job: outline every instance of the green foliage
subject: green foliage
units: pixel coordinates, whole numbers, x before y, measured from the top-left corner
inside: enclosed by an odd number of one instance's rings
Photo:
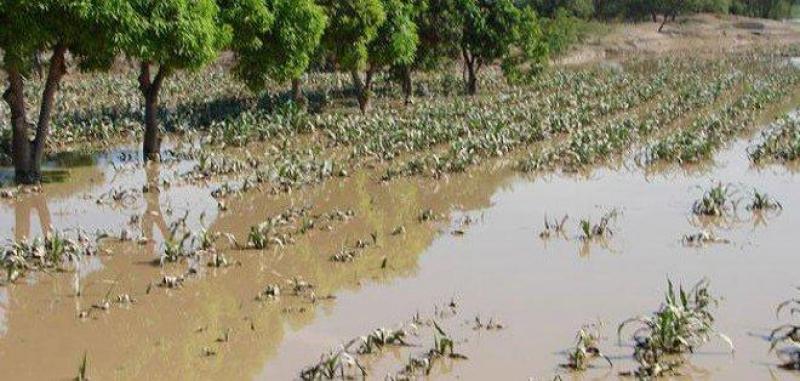
[[[589,18],[595,14],[595,3],[591,0],[525,0],[517,3],[521,6],[530,6],[534,8],[538,14],[551,18],[555,17],[559,11],[565,11],[568,15],[580,18]]]
[[[378,68],[390,65],[409,65],[413,63],[419,41],[416,25],[413,20],[414,8],[412,3],[402,0],[381,0],[387,17],[378,30],[377,36],[369,45],[368,51],[370,67]]]
[[[728,337],[716,331],[714,324],[715,320],[711,310],[720,302],[709,291],[709,285],[707,280],[702,280],[690,289],[686,290],[681,286],[676,290],[671,281],[667,279],[667,290],[660,308],[650,316],[641,316],[629,319],[620,324],[617,332],[620,337],[624,328],[631,324],[635,325],[639,328],[633,333],[633,339],[637,349],[646,347],[649,351],[654,350],[662,354],[675,354],[692,352],[700,346],[708,342],[714,337],[719,337],[733,350],[733,345]]]
[[[271,78],[280,81],[299,78],[309,65],[312,56],[318,47],[327,22],[323,9],[311,0],[230,0],[223,3],[223,19],[233,28],[233,36],[230,47],[236,54],[238,60],[233,72],[253,90],[263,89],[267,80]]]
[[[505,75],[510,82],[518,82],[523,75],[531,76],[538,75],[546,67],[551,49],[549,41],[551,32],[550,30],[543,30],[540,20],[532,8],[525,8],[520,13],[520,21],[516,28],[518,31],[518,39],[515,43],[516,47],[513,52],[508,54],[505,58],[502,64],[502,68]]]
[[[749,150],[749,156],[753,162],[758,163],[767,161],[790,162],[800,159],[800,120],[792,114],[788,114],[783,116],[774,123],[772,127],[764,131],[761,135],[762,141],[757,145]]]
[[[3,67],[7,69],[12,67],[23,73],[31,69],[35,52],[52,49],[57,44],[63,44],[84,68],[91,69],[106,67],[112,62],[120,43],[131,41],[127,36],[122,34],[123,28],[131,22],[131,10],[128,2],[120,1],[88,0],[4,0],[0,6],[0,48],[4,53]]]
[[[792,1],[788,0],[732,0],[730,7],[730,12],[734,14],[755,17],[778,19],[790,18],[792,15]]]
[[[368,45],[377,38],[379,29],[386,19],[386,13],[382,0],[325,0],[318,3],[325,8],[330,22],[323,36],[323,46],[343,71],[362,70],[367,67],[369,55]]]
[[[459,15],[455,8],[456,0],[415,0],[415,16],[414,21],[418,28],[419,42],[416,58],[416,65],[421,68],[430,69],[439,67],[444,61],[458,57],[461,53],[458,44],[462,30]]]
[[[462,34],[460,44],[462,51],[471,58],[476,58],[479,65],[489,64],[508,55],[512,45],[519,40],[519,27],[522,16],[521,12],[511,0],[458,0],[457,8],[462,21]]]
[[[530,6],[520,10],[511,0],[457,0],[456,7],[462,28],[458,44],[467,70],[467,92],[474,95],[477,88],[477,73],[484,66],[493,64],[497,60],[503,60],[502,67],[509,80],[516,81],[521,76],[520,72],[525,69],[534,73],[539,72],[547,56],[546,45],[541,43],[543,39],[540,24],[534,10]]]
[[[553,18],[546,21],[545,28],[546,42],[550,52],[555,55],[563,53],[573,44],[578,40],[578,20],[564,9],[559,9],[555,14]]]
[[[159,65],[168,71],[184,69],[197,69],[213,61],[222,47],[226,45],[230,37],[230,30],[219,22],[219,9],[214,0],[132,0],[136,18],[134,25],[130,30],[130,38],[125,50],[128,56],[146,62]]]
[[[735,211],[735,204],[732,200],[733,192],[730,186],[722,183],[717,183],[704,193],[700,200],[695,201],[692,208],[692,212],[696,215],[705,216],[720,217],[732,212]]]

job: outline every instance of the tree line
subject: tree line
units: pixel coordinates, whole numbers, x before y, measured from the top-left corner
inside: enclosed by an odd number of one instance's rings
[[[295,98],[302,98],[301,77],[313,64],[351,75],[355,97],[362,112],[368,111],[374,79],[378,73],[389,73],[399,81],[408,103],[412,90],[412,72],[440,68],[445,61],[462,62],[466,94],[476,94],[483,68],[499,63],[509,81],[537,73],[547,64],[549,54],[562,51],[569,42],[575,18],[604,18],[616,13],[630,19],[644,14],[674,16],[690,1],[692,10],[701,9],[697,2],[722,2],[730,0],[3,0],[0,5],[0,49],[4,53],[0,65],[9,84],[2,97],[10,108],[11,152],[17,183],[35,183],[41,180],[41,167],[58,87],[69,70],[108,70],[119,56],[138,65],[138,86],[142,96],[144,134],[141,147],[145,161],[158,158],[161,142],[158,115],[160,90],[171,75],[183,70],[197,70],[215,61],[221,51],[231,51],[235,57],[232,73],[254,91],[262,91],[268,81],[291,82]],[[47,69],[40,72],[44,82],[35,121],[28,121],[27,80],[40,66],[43,54],[49,54]],[[731,0],[743,4],[754,4],[768,0]]]
[[[466,93],[477,93],[481,69],[502,60],[504,69],[518,74],[522,66],[537,68],[547,61],[548,49],[539,20],[533,8],[507,0],[3,0],[0,4],[0,45],[3,55],[1,66],[9,86],[2,95],[11,110],[11,155],[17,182],[35,183],[41,180],[41,167],[55,101],[60,83],[69,70],[108,70],[119,56],[128,59],[138,66],[138,86],[142,96],[144,133],[141,150],[146,161],[159,156],[161,140],[158,117],[159,98],[163,85],[173,74],[182,70],[197,70],[215,61],[221,51],[231,51],[235,57],[232,73],[254,91],[261,91],[269,80],[291,82],[294,96],[302,98],[301,78],[313,63],[324,62],[326,67],[351,75],[356,99],[362,112],[369,110],[372,86],[377,73],[389,72],[401,82],[408,102],[411,92],[413,71],[433,68],[447,60],[464,60]],[[31,84],[26,80],[37,71],[43,54],[49,55],[47,69],[41,72],[44,85],[35,122],[30,122],[25,88]]]

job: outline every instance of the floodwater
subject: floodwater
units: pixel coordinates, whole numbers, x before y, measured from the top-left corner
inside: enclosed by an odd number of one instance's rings
[[[752,168],[745,155],[749,141],[737,141],[700,169],[671,168],[649,173],[630,165],[597,169],[590,174],[525,177],[492,164],[443,180],[402,179],[382,184],[368,171],[278,196],[256,191],[228,198],[228,211],[219,212],[210,192],[214,185],[175,185],[159,193],[139,193],[121,202],[97,203],[97,199],[112,189],[134,189],[159,176],[168,178],[191,166],[191,162],[164,168],[114,170],[116,152],[99,159],[93,167],[71,168],[71,182],[46,185],[43,192],[0,203],[0,235],[8,239],[41,234],[42,223],[63,231],[80,227],[90,232],[103,228],[115,235],[124,227],[151,239],[145,244],[103,240],[106,253],[84,262],[77,273],[34,274],[0,290],[0,379],[68,379],[75,376],[85,352],[92,379],[235,379],[288,380],[328,350],[379,327],[395,327],[416,315],[437,316],[467,360],[448,360],[435,364],[430,379],[522,379],[549,380],[559,373],[565,379],[616,379],[620,371],[633,370],[630,342],[617,343],[616,326],[626,318],[652,312],[660,303],[668,278],[690,286],[704,277],[710,279],[712,292],[724,298],[717,311],[717,328],[732,338],[737,350],[733,355],[722,342],[711,342],[693,355],[681,378],[735,380],[800,378],[778,368],[763,336],[780,323],[774,313],[777,303],[794,296],[799,284],[800,177],[785,167]],[[240,243],[246,240],[248,228],[292,206],[311,206],[314,213],[353,209],[354,217],[315,228],[287,247],[262,250],[230,250],[224,239],[217,242],[234,266],[212,269],[203,263],[153,264],[168,225],[187,214],[190,227],[232,233]],[[785,208],[780,212],[758,217],[742,208],[735,219],[704,227],[690,215],[691,204],[715,181],[734,184],[745,203],[753,186],[774,196]],[[560,368],[581,324],[604,322],[602,349],[614,360],[614,369],[602,366],[577,375]],[[408,340],[417,345],[370,356],[370,379],[379,379],[400,369],[409,357],[430,348],[433,336],[424,331]],[[335,295],[315,300],[287,295],[266,302],[254,299],[267,284],[284,284],[295,277],[313,283],[316,296]],[[612,225],[614,234],[604,242],[584,242],[578,238],[580,218],[597,219],[612,208],[621,213]],[[681,236],[708,228],[731,243],[685,248]],[[333,263],[329,256],[374,234],[378,238],[351,263]],[[539,238],[544,216],[569,216],[566,237]],[[114,304],[107,312],[90,306],[106,296],[127,293],[137,300],[131,305]],[[196,270],[179,289],[155,287],[163,275],[185,274],[190,266]],[[473,330],[474,317],[502,322],[502,330]],[[420,222],[417,217],[428,208],[440,216],[437,220]],[[455,304],[455,317],[441,314]],[[404,234],[391,234],[402,225]],[[88,309],[87,319],[77,316]]]

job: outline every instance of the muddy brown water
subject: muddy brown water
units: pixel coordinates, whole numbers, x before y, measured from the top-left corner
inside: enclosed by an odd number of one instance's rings
[[[616,379],[619,371],[632,370],[629,343],[616,341],[616,325],[627,317],[648,313],[658,307],[668,278],[690,285],[707,276],[713,292],[725,299],[718,309],[718,329],[732,337],[737,349],[732,356],[721,341],[702,346],[683,371],[685,379],[796,379],[795,374],[777,369],[763,337],[779,323],[773,311],[778,302],[795,295],[794,287],[799,285],[800,177],[785,167],[752,168],[746,157],[747,141],[740,141],[725,149],[713,162],[690,170],[672,168],[648,174],[637,168],[600,168],[587,175],[553,175],[526,177],[491,164],[445,180],[400,179],[381,185],[368,171],[278,196],[256,191],[228,199],[229,211],[219,213],[206,185],[176,185],[157,194],[141,194],[122,205],[99,205],[95,199],[110,190],[141,187],[149,176],[171,177],[192,163],[162,168],[156,173],[133,167],[118,172],[110,166],[113,154],[93,167],[71,169],[73,182],[46,185],[44,192],[0,203],[0,235],[7,239],[40,235],[42,222],[58,229],[105,229],[115,234],[137,216],[131,229],[154,239],[151,244],[107,241],[102,246],[111,253],[88,259],[76,274],[34,274],[0,289],[0,379],[71,379],[86,352],[92,379],[292,379],[327,350],[378,327],[394,327],[418,314],[429,315],[454,300],[458,314],[440,321],[457,341],[456,349],[470,359],[437,363],[430,379],[550,379],[559,372],[566,379]],[[235,266],[217,269],[194,264],[200,273],[189,277],[181,289],[147,288],[165,275],[182,274],[192,263],[153,266],[166,226],[189,211],[190,226],[232,233],[243,242],[250,227],[291,206],[313,205],[313,212],[353,209],[356,217],[309,233],[283,249],[224,250]],[[733,183],[744,200],[754,186],[782,201],[785,210],[760,220],[742,208],[735,221],[707,228],[732,242],[690,249],[681,243],[681,236],[703,229],[690,215],[691,203],[714,181]],[[602,367],[574,375],[559,368],[579,326],[598,321],[604,322],[604,350],[614,361],[614,369]],[[399,370],[408,357],[431,346],[431,335],[423,333],[409,340],[418,346],[388,351],[369,359],[371,380]],[[282,284],[295,276],[313,283],[316,295],[335,295],[336,299],[312,302],[289,296],[261,303],[253,298],[268,284]],[[604,243],[585,243],[578,239],[578,220],[587,217],[594,219],[614,207],[622,213],[612,226],[615,234]],[[379,239],[352,263],[332,263],[328,257],[359,239],[367,239],[375,232]],[[543,217],[569,215],[566,238],[539,239]],[[108,312],[90,308],[107,294],[131,294],[137,301],[129,306],[113,305]],[[474,316],[501,321],[506,328],[498,331],[472,330]],[[419,211],[430,208],[443,216],[436,222],[418,222]],[[405,226],[405,234],[391,235],[396,227]],[[82,310],[90,311],[87,319],[77,318]],[[466,215],[475,222],[462,227]]]

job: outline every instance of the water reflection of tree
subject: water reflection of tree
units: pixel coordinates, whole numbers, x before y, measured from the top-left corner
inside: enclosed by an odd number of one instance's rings
[[[144,193],[144,197],[146,204],[146,208],[141,219],[142,223],[141,227],[143,236],[148,240],[145,246],[147,254],[155,255],[156,242],[154,234],[154,228],[158,228],[162,238],[170,237],[169,228],[165,220],[161,209],[159,185],[160,179],[160,165],[157,163],[150,163],[145,168],[148,191]]]
[[[51,215],[48,207],[46,195],[43,193],[32,193],[17,200],[15,204],[15,240],[31,239],[32,214],[35,213],[39,221],[41,232],[45,234],[50,232],[52,228],[52,224]]]

